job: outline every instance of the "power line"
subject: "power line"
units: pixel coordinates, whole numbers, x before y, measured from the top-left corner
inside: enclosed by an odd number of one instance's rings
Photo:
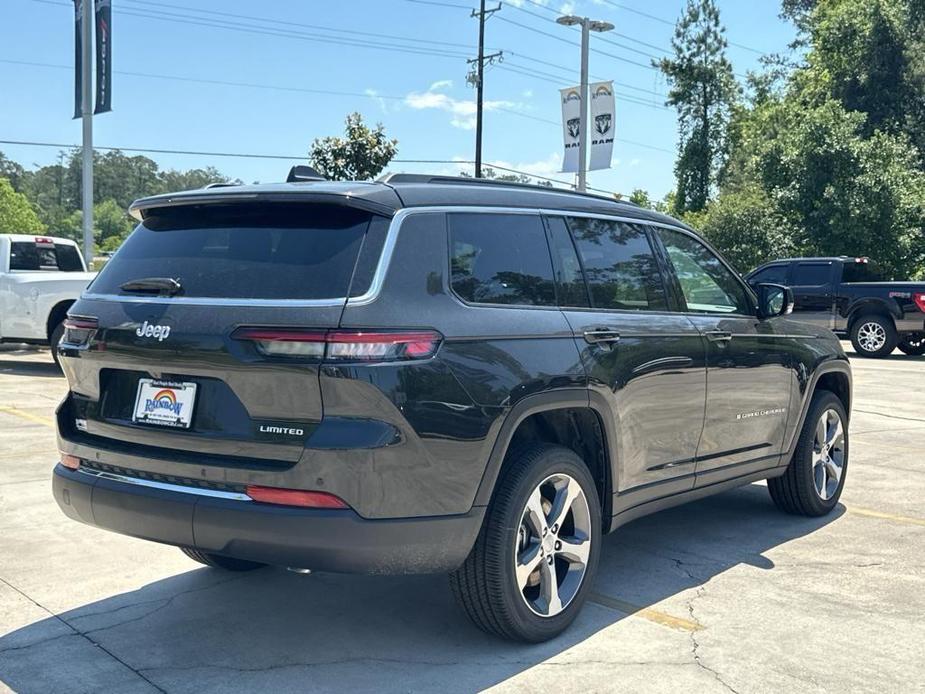
[[[382,94],[371,92],[357,92],[278,85],[199,78],[132,71],[114,70],[116,74],[154,79],[158,79],[223,86],[273,90],[288,92],[305,93],[403,101],[407,98],[399,95]],[[0,63],[70,70],[74,69],[68,65],[6,59],[0,59]],[[494,106],[492,110],[505,112],[519,117],[541,122],[545,122],[560,127],[560,122],[546,119],[509,108]],[[657,147],[629,139],[614,138],[622,143],[673,154],[672,150]]]
[[[634,8],[613,0],[599,0],[606,4],[646,18],[668,26],[676,27],[676,22],[665,18],[656,16]],[[731,41],[728,41],[729,45],[761,55],[765,54],[766,52],[747,45]]]
[[[297,155],[293,156],[250,153],[214,152],[149,148],[117,147],[94,145],[95,150],[161,154],[191,155],[217,157],[282,160],[305,159],[305,155]],[[489,162],[487,167],[536,179],[573,187],[569,182]],[[389,163],[414,164],[443,164],[470,165],[475,164],[474,160],[451,159],[394,159]],[[70,144],[35,141],[5,140],[0,140],[0,144],[6,144],[23,146],[50,147],[61,149],[77,149],[78,145]],[[589,187],[589,190],[610,195],[617,193],[604,189]]]

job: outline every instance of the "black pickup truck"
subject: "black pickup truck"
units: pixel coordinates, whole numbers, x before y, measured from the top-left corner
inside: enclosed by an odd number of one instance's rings
[[[794,317],[832,330],[840,336],[849,336],[856,352],[863,357],[884,357],[897,348],[909,355],[925,355],[925,282],[889,281],[868,257],[835,257],[799,258],[776,260],[762,265],[748,273],[745,278],[752,287],[762,282],[788,285],[794,293]]]

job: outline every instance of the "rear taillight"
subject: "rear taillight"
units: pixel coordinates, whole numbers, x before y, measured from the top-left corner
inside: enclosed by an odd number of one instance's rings
[[[916,305],[920,311],[925,312],[925,293],[913,293],[913,299]]]
[[[265,355],[316,358],[331,361],[397,361],[429,358],[434,355],[439,347],[442,337],[438,332],[427,330],[388,331],[378,330],[361,331],[351,330],[312,330],[257,328],[239,328],[231,335],[234,339],[254,342],[258,351]]]
[[[75,470],[79,469],[81,461],[78,457],[69,454],[61,453],[60,461],[61,465],[70,469]]]
[[[308,508],[333,509],[344,509],[349,508],[348,504],[338,497],[332,494],[324,492],[288,489],[250,485],[246,487],[245,492],[251,499],[258,502]]]
[[[96,318],[78,317],[68,317],[64,322],[64,331],[61,342],[69,345],[82,346],[87,344],[90,340],[92,336],[98,328],[98,322]]]

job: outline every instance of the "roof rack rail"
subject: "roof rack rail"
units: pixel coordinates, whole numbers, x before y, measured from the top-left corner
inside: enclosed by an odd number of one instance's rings
[[[534,183],[527,183],[494,179],[477,178],[468,176],[457,176],[407,173],[390,173],[378,178],[377,182],[389,185],[407,183],[432,184],[486,185],[534,190],[572,195],[580,195],[600,200],[602,199],[637,207],[638,205],[628,200],[585,192],[539,185]]]
[[[287,183],[296,182],[319,181],[323,181],[327,180],[325,176],[312,167],[305,165],[294,165],[290,170],[286,180]]]
[[[231,187],[241,185],[239,182],[214,182],[205,185],[202,189],[208,189],[226,187]]]

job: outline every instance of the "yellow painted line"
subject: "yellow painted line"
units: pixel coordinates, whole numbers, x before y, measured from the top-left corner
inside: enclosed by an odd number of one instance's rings
[[[925,518],[919,518],[882,512],[869,509],[850,506],[846,509],[851,514],[873,518],[881,519],[904,524],[908,524],[921,526],[925,526]]]
[[[599,593],[591,593],[588,599],[597,604],[614,609],[628,615],[635,615],[657,624],[678,630],[690,632],[695,632],[703,629],[703,625],[691,620],[676,617],[650,608],[644,607]]]
[[[20,417],[20,418],[49,427],[54,428],[56,423],[50,418],[30,413],[14,407],[6,406],[0,406],[0,412]]]

